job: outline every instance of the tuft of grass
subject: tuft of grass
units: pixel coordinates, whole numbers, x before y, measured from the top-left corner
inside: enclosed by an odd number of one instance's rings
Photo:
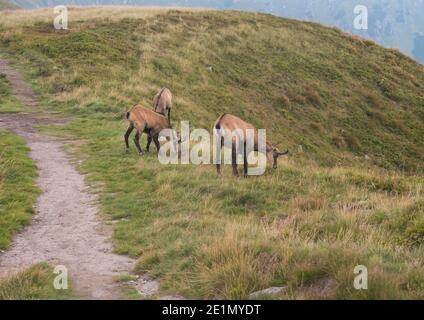
[[[58,290],[54,288],[53,282],[56,275],[53,272],[53,268],[47,264],[43,263],[33,266],[11,277],[0,279],[0,300],[58,300],[71,299],[73,295],[71,287],[66,290]]]
[[[20,112],[25,110],[19,103],[15,97],[13,96],[10,84],[4,74],[0,74],[0,114],[3,113],[9,113]]]
[[[199,286],[203,296],[210,298],[241,299],[247,299],[249,294],[269,285],[272,281],[275,271],[273,269],[276,265],[267,265],[273,261],[269,261],[264,254],[261,260],[261,255],[254,246],[238,238],[238,226],[230,226],[227,229],[223,238],[203,247],[197,255],[203,257],[202,262],[197,265],[196,273],[193,280],[195,284]]]
[[[283,94],[283,95],[280,96],[280,100],[281,104],[285,107],[288,107],[290,104],[290,100],[287,96]]]
[[[346,147],[347,146],[343,136],[335,136],[332,138],[332,142],[338,149],[342,149]]]
[[[319,106],[321,105],[321,99],[318,93],[312,88],[307,88],[306,92],[305,90],[305,95],[306,101],[312,104],[312,105]]]
[[[321,209],[324,205],[322,199],[318,197],[298,197],[293,200],[295,209],[296,207],[298,208],[302,211],[306,211],[317,210]]]
[[[351,151],[360,150],[361,144],[357,137],[347,132],[346,131],[343,135],[344,140]]]

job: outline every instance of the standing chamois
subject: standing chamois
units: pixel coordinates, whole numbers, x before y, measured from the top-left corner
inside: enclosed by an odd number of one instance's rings
[[[246,142],[247,130],[250,129],[254,131],[254,151],[258,151],[258,131],[253,125],[246,122],[237,117],[230,114],[224,114],[215,122],[214,131],[217,136],[217,141],[221,143],[221,148],[224,144],[224,138],[228,135],[230,135],[232,146],[232,159],[233,175],[238,176],[237,154],[242,154],[237,148],[237,138],[238,140],[239,146],[244,145],[244,152],[243,156],[244,168],[244,176],[246,177],[248,173],[248,165],[246,147]],[[273,169],[277,169],[277,160],[279,156],[287,155],[290,151],[280,152],[276,146],[267,141],[266,144],[266,153],[267,159],[273,164]],[[218,162],[216,165],[218,174],[221,174],[221,166]],[[232,136],[231,134],[238,131],[242,133],[240,137]]]
[[[128,128],[125,134],[125,141],[126,151],[128,152],[129,148],[129,144],[128,139],[134,129],[136,129],[137,132],[134,139],[135,144],[140,155],[143,155],[143,152],[140,146],[140,140],[143,133],[146,133],[148,136],[148,142],[147,151],[149,151],[149,148],[152,141],[153,140],[155,144],[158,151],[160,150],[160,146],[159,137],[160,132],[165,129],[173,129],[170,123],[166,117],[140,105],[135,105],[126,113],[126,117],[129,123]],[[177,142],[178,137],[173,137],[174,141],[173,140],[174,147]]]
[[[165,116],[167,112],[167,114],[169,122],[171,122],[170,113],[171,113],[172,103],[172,95],[171,91],[167,88],[164,87],[156,94],[153,100],[153,110],[156,112],[161,114]]]

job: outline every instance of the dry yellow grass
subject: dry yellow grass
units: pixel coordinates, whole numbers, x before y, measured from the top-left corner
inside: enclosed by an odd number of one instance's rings
[[[169,7],[141,6],[68,6],[69,20],[70,23],[74,21],[83,21],[95,19],[103,19],[107,18],[113,21],[118,21],[124,18],[148,18],[159,14],[163,14],[172,10],[187,11],[191,12],[208,10],[212,9]],[[38,22],[53,22],[54,17],[58,15],[54,13],[53,8],[44,8],[40,9],[35,9],[31,10],[23,9],[0,11],[0,24],[9,27],[31,25]]]

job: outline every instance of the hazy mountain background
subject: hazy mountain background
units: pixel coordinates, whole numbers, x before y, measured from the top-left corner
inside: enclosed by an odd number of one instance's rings
[[[396,48],[424,63],[424,0],[369,0],[365,1],[351,0],[10,0],[16,4],[25,8],[47,7],[60,4],[89,5],[121,4],[132,5],[155,5],[201,7],[224,9],[248,10],[271,13],[275,15],[304,20],[316,21],[326,25],[336,26],[348,32],[372,39],[387,47]],[[357,30],[353,27],[354,13],[354,7],[359,4],[367,5],[369,12],[369,30]]]
[[[0,10],[7,9],[11,9],[16,8],[16,6],[8,1],[6,0],[0,0]]]

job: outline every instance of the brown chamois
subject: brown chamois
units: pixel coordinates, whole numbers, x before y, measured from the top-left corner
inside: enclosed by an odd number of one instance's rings
[[[153,110],[156,112],[161,114],[165,116],[167,112],[167,114],[169,122],[171,123],[170,114],[171,114],[172,102],[172,95],[171,91],[167,88],[164,87],[156,94],[153,100]]]
[[[247,130],[249,129],[254,131],[254,151],[258,151],[258,131],[252,124],[248,123],[233,115],[229,114],[223,114],[215,123],[214,128],[215,133],[218,135],[218,139],[221,143],[221,148],[224,144],[224,138],[226,134],[230,134],[238,130],[243,133],[239,143],[240,145],[244,144],[244,152],[243,156],[244,170],[244,176],[246,177],[248,173],[248,166],[246,150],[246,142],[245,138],[247,135]],[[277,160],[280,156],[287,155],[290,151],[280,152],[276,146],[267,141],[266,144],[266,153],[267,159],[273,164],[273,169],[277,169]],[[238,177],[237,154],[240,153],[237,149],[237,141],[235,136],[231,136],[232,148],[232,159],[233,175]],[[221,166],[218,162],[216,165],[218,174],[221,174]]]
[[[126,151],[128,152],[129,148],[129,144],[128,140],[130,135],[135,128],[136,130],[136,134],[134,140],[135,144],[140,155],[143,155],[143,152],[140,146],[140,140],[143,133],[146,133],[148,136],[148,144],[147,151],[149,151],[150,144],[153,139],[155,144],[158,151],[160,150],[160,146],[159,137],[160,132],[165,129],[173,129],[170,123],[166,117],[140,105],[135,105],[126,113],[126,117],[129,123],[128,128],[125,134],[125,141]],[[178,139],[177,136],[173,138]],[[175,140],[173,143],[176,144]]]

